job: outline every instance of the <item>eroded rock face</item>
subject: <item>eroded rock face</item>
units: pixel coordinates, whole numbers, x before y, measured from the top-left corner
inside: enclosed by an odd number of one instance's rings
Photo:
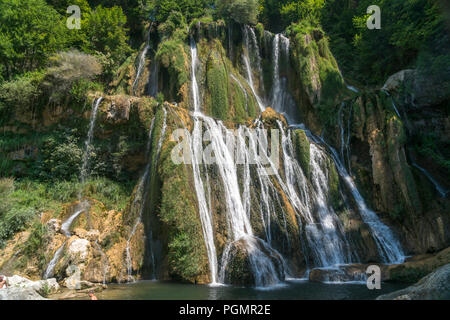
[[[449,263],[423,278],[416,284],[405,289],[388,294],[379,296],[376,300],[446,300],[450,299],[450,263]]]

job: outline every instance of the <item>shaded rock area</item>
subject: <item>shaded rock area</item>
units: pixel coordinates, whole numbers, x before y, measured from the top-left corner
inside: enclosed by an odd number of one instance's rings
[[[450,300],[450,263],[445,265],[422,279],[416,284],[402,290],[379,296],[377,300]]]
[[[345,266],[338,268],[318,268],[311,270],[309,276],[309,280],[313,282],[331,283],[336,282],[342,282],[365,281],[367,278],[365,272],[367,265],[352,265],[350,266]]]
[[[317,268],[310,271],[309,280],[316,282],[335,282],[364,281],[367,279],[366,271],[370,265],[376,265],[380,267],[381,275],[381,281],[388,281],[406,283],[415,283],[425,276],[450,262],[450,247],[435,254],[425,254],[407,258],[405,262],[400,264],[387,265],[378,263],[358,264],[345,265],[338,268]]]
[[[400,71],[388,78],[388,79],[382,88],[395,93],[401,98],[400,102],[408,104],[410,108],[418,108],[434,106],[442,103],[450,98],[450,92],[448,89],[448,83],[439,78],[424,74],[414,69],[407,69]]]
[[[225,269],[225,283],[248,286],[277,284],[279,280],[284,281],[285,277],[285,272],[281,256],[272,249],[272,250],[259,239],[241,239],[232,243],[229,254],[230,259]],[[272,273],[267,273],[267,270],[257,268],[260,266],[254,264],[254,260],[252,259],[252,255],[265,255],[265,258],[271,261],[275,270],[275,275]],[[278,278],[273,278],[274,275]]]

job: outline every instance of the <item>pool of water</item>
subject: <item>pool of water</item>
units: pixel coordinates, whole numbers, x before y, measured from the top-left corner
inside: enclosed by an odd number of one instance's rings
[[[221,300],[225,299],[236,300],[245,299],[256,300],[260,299],[271,300],[275,300],[279,299],[286,300],[307,300],[311,299],[342,300],[351,299],[366,300],[375,299],[377,296],[405,288],[407,285],[390,283],[382,283],[381,290],[369,290],[363,283],[331,284],[317,283],[300,280],[291,280],[282,285],[275,287],[266,289],[248,288],[232,286],[221,286],[213,287],[206,285],[197,285],[158,281],[141,281],[129,284],[110,284],[107,289],[97,295],[98,299],[117,300]]]

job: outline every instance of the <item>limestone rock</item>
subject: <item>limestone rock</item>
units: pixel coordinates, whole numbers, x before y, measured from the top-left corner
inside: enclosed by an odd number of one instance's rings
[[[392,93],[396,94],[399,101],[404,102],[410,107],[416,108],[420,108],[438,105],[450,98],[450,93],[448,89],[448,82],[443,81],[438,77],[422,74],[415,70],[408,69],[400,71],[389,78],[388,79],[383,87],[383,89],[387,90]]]
[[[7,277],[7,281],[8,287],[15,288],[19,288],[26,289],[31,288],[37,292],[44,293],[54,293],[58,291],[60,287],[55,278],[45,280],[33,281],[23,277],[16,275],[11,277]]]
[[[446,300],[450,299],[450,264],[447,264],[423,278],[416,284],[407,288],[388,294],[379,296],[376,300]]]
[[[267,107],[264,111],[261,116],[264,123],[275,129],[278,129],[278,126],[277,121],[279,121],[285,126],[287,126],[287,122],[284,116],[278,113],[273,109],[269,107]]]
[[[416,75],[416,71],[412,69],[405,69],[407,70],[402,70],[390,76],[386,82],[385,83],[382,89],[390,92],[399,90],[401,86],[402,86],[404,82],[413,79]]]
[[[71,243],[68,249],[68,254],[71,260],[74,261],[79,261],[81,262],[86,260],[89,254],[90,244],[89,240],[83,239],[76,239],[71,242]]]
[[[80,290],[93,287],[96,285],[88,281],[82,280],[81,279],[81,275],[84,270],[84,265],[77,266],[75,265],[71,265],[66,269],[66,273],[69,277],[64,280],[64,286],[69,289],[76,290]]]
[[[48,232],[54,234],[60,231],[61,227],[61,220],[57,219],[50,219],[47,223],[47,228]]]
[[[0,292],[0,300],[47,300],[37,293],[33,288],[29,288],[11,287],[12,288],[1,289]]]
[[[367,278],[365,272],[365,268],[363,267],[359,268],[356,266],[352,268],[318,268],[311,270],[309,276],[309,280],[313,282],[338,282],[361,281],[365,281]]]

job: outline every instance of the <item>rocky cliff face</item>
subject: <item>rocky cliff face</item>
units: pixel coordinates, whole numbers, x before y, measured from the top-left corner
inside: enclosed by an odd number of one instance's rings
[[[334,148],[368,204],[399,239],[406,254],[434,252],[448,247],[450,241],[449,200],[435,191],[435,186],[423,172],[412,165],[416,155],[421,164],[428,164],[432,173],[445,172],[445,166],[434,158],[428,159],[412,147],[415,135],[426,127],[439,135],[448,131],[448,119],[437,113],[422,121],[406,117],[407,111],[420,105],[420,114],[449,100],[440,93],[436,99],[427,96],[419,82],[414,82],[415,100],[409,102],[398,95],[400,85],[412,76],[410,71],[389,80],[383,90],[362,90],[356,93],[347,89],[322,30],[301,24],[290,27],[285,35],[273,35],[260,25],[256,28],[227,26],[222,22],[200,22],[191,26],[190,32],[181,29],[169,34],[158,34],[159,43],[141,66],[139,54],[130,58],[121,68],[109,93],[91,93],[89,100],[102,95],[95,135],[97,147],[93,162],[103,166],[96,172],[119,180],[125,175],[132,177],[133,190],[122,210],[109,209],[101,200],[88,197],[89,209],[75,220],[67,237],[60,225],[75,212],[78,201],[41,215],[40,225],[45,227],[40,252],[19,253],[28,248],[34,229],[17,234],[0,254],[0,268],[7,273],[19,273],[35,279],[40,278],[60,247],[63,251],[54,268],[54,276],[71,288],[78,278],[87,286],[91,283],[120,282],[143,278],[173,279],[195,283],[212,283],[211,259],[200,210],[199,192],[196,188],[195,171],[192,164],[174,163],[172,154],[179,142],[173,135],[178,128],[193,133],[196,119],[193,113],[193,71],[199,84],[201,112],[217,124],[223,125],[220,134],[233,129],[281,129],[282,150],[278,175],[261,177],[259,168],[236,169],[238,183],[254,238],[251,245],[244,239],[234,240],[227,197],[230,192],[219,167],[203,166],[199,169],[211,215],[214,247],[225,282],[245,285],[257,282],[251,247],[263,256],[265,265],[273,265],[273,277],[283,280],[286,275],[301,276],[308,269],[323,266],[327,261],[368,263],[382,260],[373,232],[361,216],[356,202],[329,149],[312,138],[321,135]],[[88,110],[61,106],[42,110],[43,131],[52,131],[55,125],[83,130],[90,115]],[[41,145],[30,145],[27,150],[9,155],[19,166],[26,152],[32,160],[42,156]],[[156,84],[168,103],[147,96],[148,87]],[[199,62],[195,71],[191,69],[193,41],[197,49]],[[22,128],[12,123],[2,129],[17,133]],[[15,122],[30,123],[18,114]],[[395,102],[404,101],[396,111]],[[36,128],[28,128],[26,133],[33,133]],[[225,264],[220,258],[229,257]]]

